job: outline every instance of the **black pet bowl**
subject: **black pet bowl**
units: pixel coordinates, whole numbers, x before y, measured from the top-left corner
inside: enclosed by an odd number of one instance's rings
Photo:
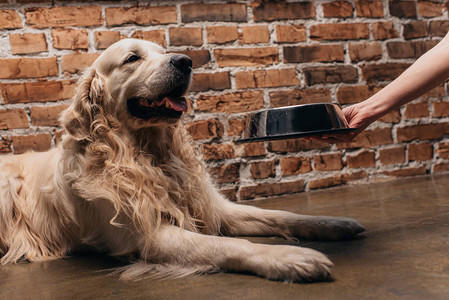
[[[348,133],[356,130],[356,128],[349,128],[343,113],[339,106],[335,104],[325,103],[319,103],[315,104],[308,104],[268,109],[249,114],[242,138],[236,142],[253,142],[271,140],[288,139],[315,136],[331,135],[337,133]]]

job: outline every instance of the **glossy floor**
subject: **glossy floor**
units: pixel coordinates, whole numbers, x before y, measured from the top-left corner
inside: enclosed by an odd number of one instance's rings
[[[366,232],[356,240],[341,242],[300,242],[301,246],[311,247],[327,254],[334,261],[333,281],[309,284],[292,284],[271,281],[245,274],[216,274],[161,281],[146,279],[135,282],[123,282],[103,270],[117,266],[119,262],[104,256],[87,255],[43,263],[22,264],[0,268],[0,299],[192,299],[449,299],[449,175],[405,179],[390,182],[340,188],[299,194],[280,198],[258,201],[254,205],[265,208],[281,209],[306,214],[345,216],[357,218],[366,226]],[[273,243],[288,243],[276,238],[250,238],[254,242]]]

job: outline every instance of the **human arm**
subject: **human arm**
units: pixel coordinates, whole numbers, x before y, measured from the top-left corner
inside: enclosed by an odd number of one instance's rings
[[[389,112],[417,98],[440,84],[449,77],[449,32],[436,46],[423,55],[396,79],[384,88],[369,98],[364,101],[345,108],[343,111],[350,127],[359,129],[350,134],[337,134],[328,137],[324,139],[329,142],[345,142],[350,141],[372,123]]]

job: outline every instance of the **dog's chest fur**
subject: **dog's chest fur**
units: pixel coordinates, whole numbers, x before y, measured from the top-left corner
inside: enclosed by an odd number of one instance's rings
[[[119,138],[120,143],[114,143],[115,139],[112,135],[107,139],[88,146],[83,152],[82,161],[78,162],[78,172],[83,176],[77,176],[71,186],[83,201],[105,203],[111,207],[114,213],[109,219],[113,224],[129,223],[130,231],[136,230],[140,234],[149,235],[163,223],[170,223],[193,231],[215,233],[219,232],[215,220],[215,210],[213,202],[204,203],[200,200],[205,198],[202,194],[209,181],[202,162],[186,138],[184,128],[176,128],[169,132],[150,132],[140,136],[138,142],[130,136]],[[68,169],[64,177],[70,177]]]

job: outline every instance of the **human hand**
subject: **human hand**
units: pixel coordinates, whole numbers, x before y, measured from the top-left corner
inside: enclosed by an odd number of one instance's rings
[[[364,109],[364,107],[359,104],[355,104],[345,108],[342,111],[350,128],[358,128],[354,131],[349,133],[337,133],[327,136],[313,137],[307,138],[310,139],[322,141],[329,143],[339,143],[348,142],[352,141],[352,140],[376,119],[370,116],[372,115]]]

